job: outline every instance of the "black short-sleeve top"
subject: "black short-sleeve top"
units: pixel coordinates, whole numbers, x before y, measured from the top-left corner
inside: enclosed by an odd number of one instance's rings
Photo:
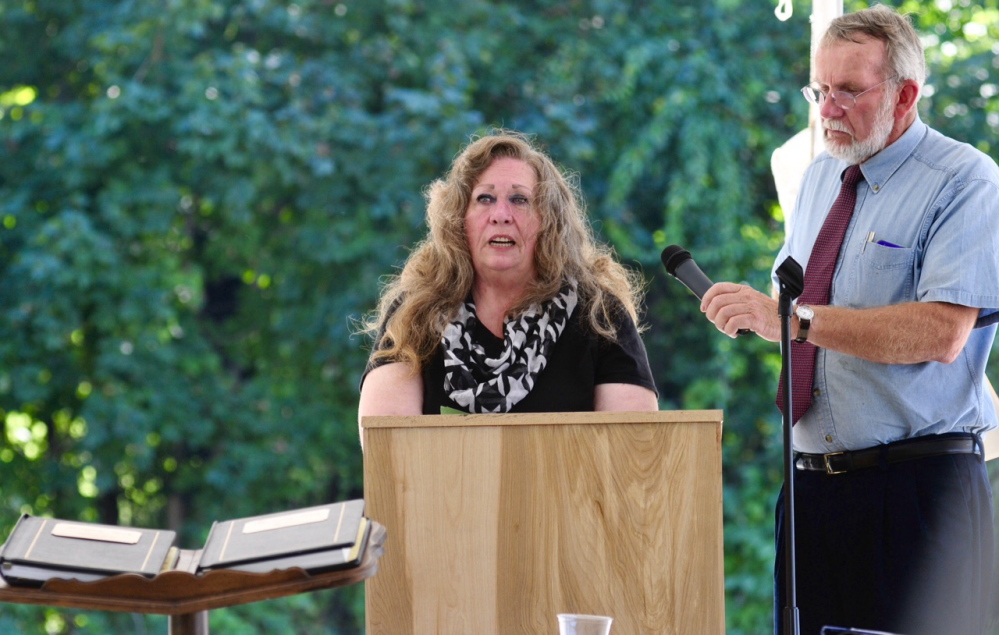
[[[594,389],[597,384],[618,383],[638,385],[649,389],[658,395],[645,347],[634,321],[624,310],[619,311],[615,324],[618,341],[611,341],[595,333],[583,323],[578,306],[562,334],[549,351],[547,366],[538,374],[533,390],[512,408],[511,412],[574,412],[594,410]],[[423,414],[440,414],[442,407],[464,410],[448,397],[444,388],[444,353],[442,344],[422,371],[423,387]],[[503,349],[503,340],[476,321],[471,329],[472,340],[483,346],[489,357],[498,357]],[[364,376],[376,366],[387,362],[373,364],[369,361]]]

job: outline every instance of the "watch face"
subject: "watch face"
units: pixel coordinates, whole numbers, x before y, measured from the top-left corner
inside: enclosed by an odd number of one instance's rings
[[[796,309],[795,313],[800,319],[811,320],[814,316],[814,311],[810,307],[806,306],[800,306]]]

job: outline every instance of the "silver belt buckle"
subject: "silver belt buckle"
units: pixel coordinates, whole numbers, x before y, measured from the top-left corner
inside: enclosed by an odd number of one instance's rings
[[[825,468],[826,473],[830,475],[835,474],[845,473],[847,470],[834,470],[830,462],[830,457],[838,456],[844,454],[844,452],[833,452],[835,453],[824,454],[823,457]]]

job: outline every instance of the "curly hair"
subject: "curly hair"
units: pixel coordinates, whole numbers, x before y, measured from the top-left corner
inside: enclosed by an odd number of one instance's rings
[[[372,360],[407,362],[418,373],[433,356],[444,331],[472,290],[475,273],[465,231],[465,215],[470,203],[471,193],[481,174],[498,158],[512,158],[527,163],[538,177],[532,205],[541,222],[534,255],[537,278],[527,282],[524,298],[510,311],[509,317],[517,316],[531,305],[555,297],[566,279],[576,279],[580,309],[586,312],[584,323],[601,336],[615,340],[614,318],[623,310],[638,324],[638,308],[641,298],[641,277],[615,261],[611,249],[595,241],[575,176],[564,172],[523,133],[497,129],[490,134],[473,140],[456,156],[446,176],[431,183],[425,191],[428,233],[415,247],[399,274],[387,278],[377,309],[362,323],[362,331],[374,336],[381,332],[381,340],[376,342]]]

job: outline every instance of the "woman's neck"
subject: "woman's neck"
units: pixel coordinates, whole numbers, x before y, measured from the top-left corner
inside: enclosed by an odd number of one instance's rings
[[[500,338],[504,336],[503,326],[506,317],[512,308],[520,302],[526,291],[523,285],[504,287],[497,287],[493,285],[477,284],[473,287],[472,293],[475,304],[476,315],[481,324],[487,328],[493,334]]]

